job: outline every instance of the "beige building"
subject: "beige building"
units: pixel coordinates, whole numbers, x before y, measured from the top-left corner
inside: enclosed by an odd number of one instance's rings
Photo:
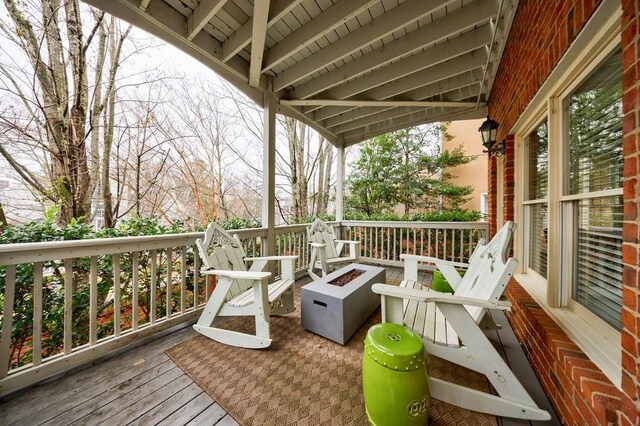
[[[487,154],[482,152],[484,148],[482,142],[478,129],[481,125],[484,119],[473,120],[451,121],[446,132],[454,138],[448,141],[443,137],[441,143],[442,150],[452,150],[457,146],[462,145],[466,155],[475,157],[472,161],[464,165],[447,169],[451,173],[456,177],[452,180],[455,184],[463,186],[469,185],[474,187],[474,190],[469,201],[460,207],[470,210],[477,210],[485,214],[487,213],[487,179],[482,177],[487,176],[487,169],[488,165]]]

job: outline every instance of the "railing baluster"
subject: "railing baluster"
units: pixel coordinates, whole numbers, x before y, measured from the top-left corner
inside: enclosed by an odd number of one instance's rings
[[[132,275],[132,330],[137,331],[139,323],[139,252],[133,252],[132,261],[133,272]]]
[[[428,229],[428,256],[432,256],[432,241],[431,237],[432,233],[432,229]]]
[[[424,230],[422,227],[420,230],[420,255],[424,255]]]
[[[396,256],[396,228],[393,228],[393,260],[398,260],[398,258]]]
[[[34,366],[40,365],[42,360],[42,324],[43,302],[43,262],[34,262],[33,307],[33,314],[32,361]]]
[[[436,229],[435,232],[436,239],[435,246],[435,257],[438,258],[439,258],[439,242],[440,230]]]
[[[186,302],[186,259],[187,261],[186,252],[186,247],[182,247],[181,252],[181,284],[180,307],[180,312],[184,315],[186,308],[185,304]]]
[[[90,317],[89,328],[89,345],[92,346],[96,344],[97,340],[97,318],[98,314],[97,309],[97,257],[93,255],[90,259],[90,304],[89,313]]]
[[[64,326],[63,335],[64,341],[63,346],[65,355],[71,353],[72,349],[72,316],[73,308],[72,310],[73,290],[73,259],[65,259],[64,264],[65,264],[64,303]]]
[[[194,309],[197,309],[199,306],[199,287],[198,285],[200,277],[199,270],[199,256],[198,252],[195,247],[192,246],[193,250],[194,262],[194,298],[193,296],[194,302]]]
[[[0,346],[0,379],[6,377],[8,373],[10,365],[11,345],[12,340],[11,336],[13,319],[16,277],[16,265],[8,265],[6,269],[4,301],[3,310],[3,317]]]
[[[151,270],[149,279],[150,291],[150,316],[149,320],[152,325],[156,322],[157,288],[156,282],[157,272],[157,250],[151,250],[150,254]]]
[[[172,259],[173,251],[171,247],[166,250],[167,264],[167,271],[166,288],[165,286],[166,292],[166,319],[170,319],[172,314],[172,274]]]
[[[121,309],[120,302],[121,294],[120,296],[121,284],[120,277],[121,273],[120,260],[120,254],[116,254],[112,256],[113,262],[113,273],[114,291],[113,295],[114,299],[113,303],[114,321],[114,336],[117,337],[121,334]]]

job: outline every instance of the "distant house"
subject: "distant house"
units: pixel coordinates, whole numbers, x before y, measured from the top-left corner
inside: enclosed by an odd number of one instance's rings
[[[485,218],[487,214],[487,193],[488,189],[487,180],[480,177],[487,176],[488,167],[487,154],[483,152],[481,137],[477,129],[482,125],[483,119],[477,120],[451,121],[447,128],[447,133],[454,138],[447,141],[443,134],[441,141],[441,150],[452,150],[458,146],[462,145],[467,156],[476,157],[470,162],[461,166],[446,169],[456,177],[450,181],[461,186],[473,186],[474,190],[469,200],[461,206],[464,209],[480,211]]]

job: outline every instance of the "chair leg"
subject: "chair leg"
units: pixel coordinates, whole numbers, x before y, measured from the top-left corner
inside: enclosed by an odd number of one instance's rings
[[[290,313],[295,311],[294,299],[293,288],[292,288],[287,292],[280,299],[278,305],[272,308],[271,313],[272,316],[282,316]]]
[[[266,285],[254,285],[254,295],[255,317],[255,322],[256,336],[268,339],[270,338],[270,326],[269,322],[270,318],[270,305],[268,299],[268,291]]]
[[[538,408],[523,386],[489,340],[462,305],[457,305],[445,303],[437,303],[438,308],[442,311],[448,322],[454,329],[464,346],[460,347],[448,347],[425,340],[425,347],[427,352],[436,356],[458,364],[483,374],[487,377],[500,397],[496,397],[482,392],[459,392],[458,387],[453,388],[449,382],[446,386],[441,384],[439,389],[436,393],[442,397],[444,401],[459,406],[491,414],[534,420],[547,420],[551,418],[547,412]],[[442,399],[435,395],[436,399]]]
[[[233,281],[225,277],[220,277],[215,290],[204,308],[202,313],[197,323],[193,326],[194,330],[207,337],[218,342],[228,345],[255,349],[266,348],[272,343],[269,334],[269,306],[267,301],[266,305],[266,311],[257,307],[256,318],[256,335],[247,334],[234,331],[217,328],[212,326],[215,319],[224,309],[225,302],[224,298],[228,291]],[[263,286],[257,286],[253,288],[262,289]],[[264,292],[266,298],[266,288]]]

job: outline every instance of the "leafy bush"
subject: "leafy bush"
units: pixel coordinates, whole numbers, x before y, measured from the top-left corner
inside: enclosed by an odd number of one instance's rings
[[[347,212],[346,216],[346,220],[388,221],[415,221],[438,222],[469,222],[481,220],[482,215],[477,211],[470,211],[458,209],[448,210],[447,211],[423,213],[415,214],[409,217],[392,213],[381,213],[369,215],[359,212]]]

